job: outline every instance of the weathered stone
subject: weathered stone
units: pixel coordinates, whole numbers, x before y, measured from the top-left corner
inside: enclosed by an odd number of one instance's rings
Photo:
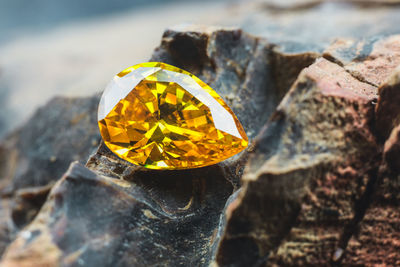
[[[272,75],[276,87],[276,91],[272,95],[278,96],[278,99],[282,99],[286,93],[290,88],[295,81],[299,73],[305,68],[311,65],[321,55],[316,52],[299,52],[295,53],[287,52],[282,52],[279,47],[275,47],[272,54],[272,58],[271,67]]]
[[[98,130],[96,117],[99,98],[98,96],[84,98],[55,98],[46,105],[38,110],[34,115],[26,124],[1,142],[4,151],[5,158],[1,159],[8,168],[2,171],[3,179],[11,182],[12,190],[34,186],[43,186],[50,182],[58,179],[67,169],[71,161],[78,160],[85,162],[90,154],[95,150],[99,143],[100,137]]]
[[[347,241],[342,233],[355,217],[358,212],[355,207],[365,194],[371,172],[377,169],[377,157],[379,160],[379,149],[369,128],[373,118],[373,106],[370,100],[376,97],[377,89],[354,78],[341,67],[324,59],[320,59],[311,66],[303,71],[290,91],[284,98],[269,122],[257,139],[243,178],[244,183],[242,191],[238,198],[231,206],[225,233],[221,241],[216,260],[221,266],[234,265],[238,262],[244,265],[257,265],[267,261],[281,266],[310,264],[315,265],[325,265],[329,263],[336,247],[345,247]]]
[[[26,257],[30,257],[31,262],[59,266],[84,264],[88,266],[149,266],[163,264],[171,266],[205,266],[211,256],[211,246],[215,237],[221,211],[233,189],[228,180],[224,179],[222,169],[217,166],[189,171],[169,171],[161,172],[153,171],[137,173],[131,182],[99,176],[80,165],[75,163],[53,189],[40,214],[28,227],[24,229],[5,255],[3,261],[4,266],[24,266]],[[48,256],[48,248],[54,248],[52,255]]]
[[[399,193],[400,189],[400,161],[400,126],[396,126],[389,138],[384,145],[383,158],[383,163],[381,167],[375,191],[371,196],[371,204],[360,224],[357,231],[349,242],[343,261],[343,265],[377,265],[396,266],[400,265],[400,260],[398,252],[400,249],[400,197]]]
[[[17,190],[12,200],[11,207],[11,218],[14,225],[19,229],[21,229],[33,220],[42,206],[46,200],[49,192],[53,185],[52,183],[44,186],[27,188]]]
[[[373,37],[361,41],[348,39],[337,39],[324,53],[324,57],[325,57],[339,64],[360,81],[368,83],[375,86],[379,86],[390,76],[393,71],[400,63],[400,35],[395,35],[384,38],[380,37]]]
[[[376,116],[377,132],[380,136],[383,142],[388,138],[394,126],[400,124],[400,67],[398,67],[391,75],[384,84],[380,87],[379,92],[380,97],[376,109]]]
[[[373,194],[371,194],[371,203],[356,232],[350,240],[343,261],[343,265],[377,265],[396,266],[400,265],[400,260],[398,252],[400,248],[400,197],[399,193],[400,189],[400,122],[399,118],[400,110],[400,100],[399,96],[400,88],[400,72],[398,68],[379,89],[379,93],[380,97],[376,109],[376,131],[382,141],[385,141],[383,148],[383,159],[377,179]]]
[[[0,254],[8,243],[12,240],[19,229],[30,222],[38,212],[46,198],[46,194],[51,186],[68,168],[71,161],[78,160],[85,162],[94,149],[98,146],[100,136],[98,131],[96,114],[99,96],[84,98],[56,98],[37,111],[33,117],[22,127],[0,142],[0,194],[1,198],[0,209],[1,216],[0,225]]]
[[[398,124],[393,130],[390,136],[386,142],[384,146],[384,159],[390,172],[394,174],[392,175],[400,174],[400,121]]]

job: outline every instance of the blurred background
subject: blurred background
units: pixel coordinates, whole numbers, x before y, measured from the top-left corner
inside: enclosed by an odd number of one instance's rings
[[[41,0],[32,1],[22,0],[0,0],[0,138],[26,121],[35,109],[57,95],[79,96],[90,95],[103,89],[114,74],[127,67],[148,60],[154,48],[159,44],[163,32],[166,28],[182,24],[197,24],[241,27],[246,31],[266,38],[287,52],[296,52],[300,50],[321,51],[337,37],[360,38],[371,38],[376,35],[399,33],[400,18],[398,1],[388,1],[376,8],[375,3],[383,1],[266,0],[113,0],[71,0],[67,1]]]

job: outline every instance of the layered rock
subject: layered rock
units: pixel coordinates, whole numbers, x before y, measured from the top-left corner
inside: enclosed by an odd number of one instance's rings
[[[385,83],[380,88],[380,96],[376,110],[376,130],[380,138],[385,137],[390,130],[391,132],[383,147],[383,159],[378,173],[376,186],[370,196],[370,205],[348,245],[343,263],[356,265],[363,264],[368,265],[385,264],[389,266],[396,266],[400,264],[398,252],[400,248],[400,199],[399,195],[400,185],[400,123],[398,119],[400,115],[400,102],[398,98],[398,94],[400,86],[399,72],[398,68]]]
[[[352,50],[346,50],[347,42],[338,40],[323,55],[334,62],[321,59],[302,72],[289,92],[285,97],[255,142],[255,148],[245,169],[243,189],[237,200],[230,204],[225,235],[221,241],[216,260],[221,266],[230,265],[259,265],[265,263],[281,266],[316,265],[327,265],[341,262],[345,254],[348,242],[356,234],[359,223],[363,218],[375,191],[380,185],[381,147],[379,143],[379,136],[374,135],[379,131],[374,113],[378,90],[375,85],[382,86],[380,93],[384,92],[388,85],[383,83],[397,65],[399,40],[397,35],[381,40],[371,49],[365,49],[365,41],[351,44]],[[349,264],[362,263],[362,257],[358,259],[347,257],[345,261]],[[387,263],[396,262],[397,258],[393,254]],[[398,113],[391,114],[394,122]],[[390,218],[383,223],[389,227]],[[397,107],[397,102],[388,101]],[[386,148],[387,152],[395,148]],[[393,78],[388,82],[393,85]],[[245,257],[251,253],[252,257]]]

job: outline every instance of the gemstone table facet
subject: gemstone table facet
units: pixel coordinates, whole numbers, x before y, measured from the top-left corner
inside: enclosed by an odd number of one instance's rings
[[[131,163],[153,169],[184,169],[201,167],[214,164],[226,159],[238,153],[247,147],[248,139],[240,123],[232,111],[212,88],[192,74],[176,67],[164,63],[154,62],[149,62],[136,65],[126,69],[115,76],[104,91],[99,104],[98,121],[101,134],[106,145],[112,152]]]

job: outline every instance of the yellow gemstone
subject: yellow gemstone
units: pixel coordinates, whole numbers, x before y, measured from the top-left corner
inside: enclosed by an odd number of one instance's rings
[[[192,74],[176,67],[164,63],[154,62],[149,62],[136,65],[126,69],[115,76],[105,90],[100,101],[98,117],[100,132],[107,147],[120,157],[134,164],[154,169],[180,169],[195,168],[215,164],[240,152],[248,146],[248,139],[240,123],[232,111],[212,88]]]

